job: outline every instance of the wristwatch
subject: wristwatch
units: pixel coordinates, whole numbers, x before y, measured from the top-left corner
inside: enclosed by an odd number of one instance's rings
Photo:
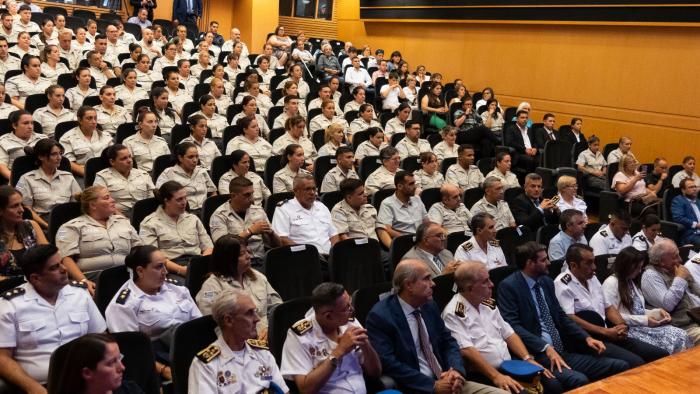
[[[331,363],[332,368],[335,369],[339,366],[340,360],[340,359],[332,355],[330,355],[329,359]]]
[[[535,358],[530,354],[528,354],[523,357],[523,361],[527,361]]]

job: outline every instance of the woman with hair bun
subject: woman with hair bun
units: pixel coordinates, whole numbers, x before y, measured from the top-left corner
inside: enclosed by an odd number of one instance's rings
[[[156,182],[156,187],[160,188],[165,182],[172,181],[178,182],[186,191],[187,201],[189,204],[189,211],[198,215],[206,198],[212,195],[216,194],[216,187],[205,169],[199,165],[199,152],[197,146],[190,142],[181,142],[175,149],[173,155],[178,163],[173,166],[165,169]]]
[[[142,107],[137,110],[136,120],[138,129],[137,133],[124,139],[123,144],[128,148],[137,164],[138,168],[142,169],[150,173],[152,172],[154,160],[159,156],[171,154],[169,146],[164,138],[156,134],[158,127],[158,119],[156,114],[147,107]]]
[[[221,151],[215,142],[211,139],[207,138],[208,125],[208,121],[205,115],[199,114],[194,114],[188,118],[188,122],[190,129],[190,135],[182,140],[181,143],[192,143],[197,149],[201,166],[206,170],[209,170],[213,161],[216,157],[221,156]]]
[[[42,134],[34,133],[33,117],[28,111],[20,110],[11,113],[9,119],[12,128],[12,132],[0,136],[0,174],[8,180],[11,180],[11,172],[13,163],[18,157],[25,156],[26,153],[25,148],[32,147],[40,140],[47,137]]]
[[[95,281],[100,272],[111,267],[122,265],[126,256],[133,247],[141,244],[141,239],[126,217],[117,212],[116,205],[107,188],[103,186],[91,186],[84,190],[77,199],[81,204],[82,215],[63,224],[59,229],[56,235],[56,245],[63,257],[62,261],[70,277],[75,280],[87,282],[90,293],[94,295]]]
[[[263,201],[270,197],[271,193],[269,189],[265,184],[263,180],[257,173],[250,171],[250,161],[253,160],[247,152],[241,149],[232,151],[230,155],[232,160],[232,168],[221,176],[218,185],[218,190],[220,194],[228,194],[230,181],[237,177],[245,177],[253,183],[253,197],[255,205],[262,206]]]

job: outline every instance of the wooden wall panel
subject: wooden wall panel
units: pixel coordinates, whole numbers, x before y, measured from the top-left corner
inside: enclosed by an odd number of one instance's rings
[[[284,16],[279,16],[279,24],[285,26],[286,34],[297,35],[300,31],[304,31],[306,37],[313,37],[333,39],[338,39],[338,24],[337,22],[339,5],[342,1],[336,0],[333,8],[332,19],[330,21],[318,19],[303,18],[299,18]]]

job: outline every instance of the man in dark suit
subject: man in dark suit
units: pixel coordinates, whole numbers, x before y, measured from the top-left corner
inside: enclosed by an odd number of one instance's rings
[[[671,209],[672,217],[674,222],[682,225],[684,229],[682,236],[682,240],[684,244],[692,244],[696,246],[700,246],[700,202],[697,198],[698,192],[698,187],[692,178],[686,178],[680,182],[680,187],[682,194],[675,197],[672,201]]]
[[[523,225],[531,229],[534,233],[540,227],[548,223],[556,223],[558,212],[556,205],[551,199],[542,199],[542,187],[543,181],[541,176],[536,173],[530,173],[525,177],[524,192],[515,198],[510,205],[511,210],[518,225]]]
[[[517,154],[516,159],[515,166],[523,169],[527,172],[534,172],[535,168],[539,162],[539,154],[536,146],[533,132],[527,125],[529,114],[527,110],[521,110],[516,113],[516,123],[508,126],[504,133],[504,144],[514,148]]]
[[[432,300],[432,289],[434,285],[429,269],[423,261],[410,259],[401,261],[394,272],[393,285],[395,293],[374,305],[366,320],[366,326],[372,345],[379,355],[384,373],[394,379],[402,392],[450,394],[457,392],[466,393],[497,393],[506,394],[507,392],[496,388],[465,380],[465,371],[457,342],[445,326],[437,306]]]
[[[174,0],[173,5],[173,22],[176,22],[180,24],[196,24],[198,19],[202,13],[202,0]]]
[[[559,139],[558,132],[554,127],[555,123],[555,115],[550,113],[544,114],[543,123],[545,125],[534,130],[535,146],[539,149],[544,149],[546,142],[551,140],[555,140]]]
[[[573,145],[579,143],[585,144],[587,140],[585,136],[581,131],[582,125],[582,118],[572,118],[570,127],[562,128],[559,133],[559,139],[569,142]]]
[[[549,366],[556,378],[548,382],[544,392],[560,392],[587,384],[591,380],[597,380],[626,370],[630,367],[625,361],[575,352],[577,350],[598,353],[605,351],[605,345],[592,337],[571,320],[562,310],[556,298],[552,279],[547,275],[549,264],[546,248],[534,242],[527,242],[516,249],[516,264],[520,269],[501,282],[497,292],[499,308],[503,317],[520,337],[537,362],[545,366]]]

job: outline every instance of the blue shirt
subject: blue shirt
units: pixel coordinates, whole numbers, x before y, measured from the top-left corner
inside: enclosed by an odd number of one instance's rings
[[[545,327],[546,327],[542,318],[542,314],[539,308],[539,305],[536,298],[534,286],[537,282],[536,280],[523,273],[522,275],[525,279],[529,289],[535,306],[538,314],[539,323],[541,328],[541,338],[550,345],[553,345],[553,342],[550,333],[547,332]],[[543,299],[545,299],[543,291],[540,284],[539,292]],[[544,351],[546,347],[540,350]]]

